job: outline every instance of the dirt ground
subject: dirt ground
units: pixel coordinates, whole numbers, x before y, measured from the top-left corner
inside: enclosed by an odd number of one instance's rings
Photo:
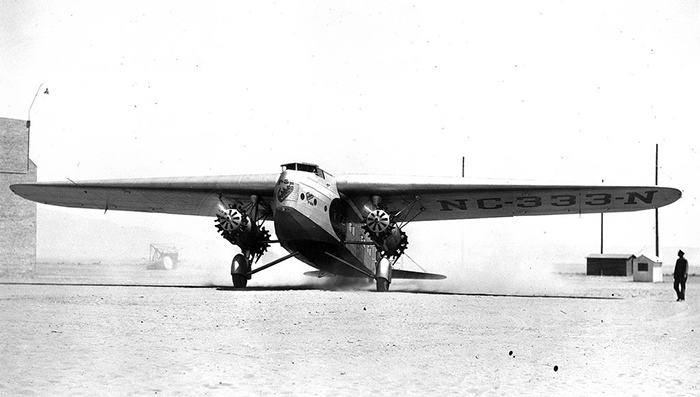
[[[4,280],[0,286],[0,395],[466,395],[700,395],[700,284],[695,276],[688,283],[688,301],[676,302],[671,283],[633,283],[630,278],[556,275],[560,291],[524,294],[512,291],[449,292],[395,282],[390,293],[373,293],[371,285],[358,290],[330,290],[315,286],[261,288],[239,291],[214,286],[187,288],[187,273],[148,273],[145,279],[134,278],[134,267],[96,277],[85,276],[99,273],[100,266],[79,270],[84,277],[68,285],[60,285],[46,264],[34,279]]]

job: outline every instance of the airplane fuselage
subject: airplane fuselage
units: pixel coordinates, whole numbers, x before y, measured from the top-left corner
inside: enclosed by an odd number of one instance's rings
[[[294,164],[286,167],[280,175],[274,191],[274,223],[277,236],[282,246],[291,253],[298,253],[297,258],[303,262],[323,272],[352,277],[365,277],[375,273],[376,249],[366,238],[361,226],[361,216],[338,192],[335,177],[314,166],[301,164]]]

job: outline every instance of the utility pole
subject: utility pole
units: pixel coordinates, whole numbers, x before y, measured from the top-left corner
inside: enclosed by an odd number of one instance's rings
[[[461,263],[464,264],[464,229],[462,226],[461,231]],[[465,158],[466,157],[462,156],[462,178],[466,177],[465,176]]]
[[[33,106],[42,87],[44,87],[44,83],[41,83],[37,90],[28,110],[28,114],[26,123],[27,133],[27,148],[28,154],[27,171],[29,171],[29,160],[32,156],[29,156],[30,152],[30,142],[31,134],[30,130],[31,120],[31,111]],[[48,95],[50,91],[46,87],[44,94]]]
[[[600,254],[604,254],[604,213],[601,212],[600,217],[600,227],[601,231],[600,240]],[[600,182],[604,183],[604,179]]]
[[[659,223],[658,208],[655,208],[655,237],[656,247],[655,254],[658,259],[659,256]],[[656,144],[656,152],[655,175],[655,185],[658,186],[658,160],[659,146],[660,145]]]
[[[601,228],[600,247],[600,253],[603,254],[604,252],[604,222],[603,213],[601,213]]]

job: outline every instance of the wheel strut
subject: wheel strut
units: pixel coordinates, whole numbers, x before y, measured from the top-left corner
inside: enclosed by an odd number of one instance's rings
[[[252,274],[259,272],[282,262],[295,256],[299,255],[299,252],[295,252],[277,259],[265,265],[258,267],[257,269],[251,270],[250,261],[244,254],[237,254],[233,259],[231,266],[231,272],[233,284],[235,288],[245,288],[247,285],[247,281],[251,279]]]

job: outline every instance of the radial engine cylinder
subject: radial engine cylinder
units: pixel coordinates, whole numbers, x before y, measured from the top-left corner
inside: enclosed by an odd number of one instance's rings
[[[401,248],[402,244],[403,234],[401,230],[397,227],[393,226],[391,230],[387,234],[383,241],[382,247],[384,251],[391,252],[395,252]]]
[[[229,209],[224,211],[220,211],[217,215],[216,224],[217,228],[224,238],[237,245],[242,246],[247,246],[254,242],[258,233],[258,227],[247,215],[236,209]]]
[[[385,232],[390,228],[391,224],[391,220],[389,214],[385,211],[381,209],[376,209],[369,212],[366,223],[367,229],[372,233],[377,235],[381,234]]]
[[[240,230],[244,232],[250,230],[250,225],[251,223],[249,217],[236,209],[229,209],[224,211],[220,211],[217,215],[217,223],[221,230],[228,232],[235,232]]]

